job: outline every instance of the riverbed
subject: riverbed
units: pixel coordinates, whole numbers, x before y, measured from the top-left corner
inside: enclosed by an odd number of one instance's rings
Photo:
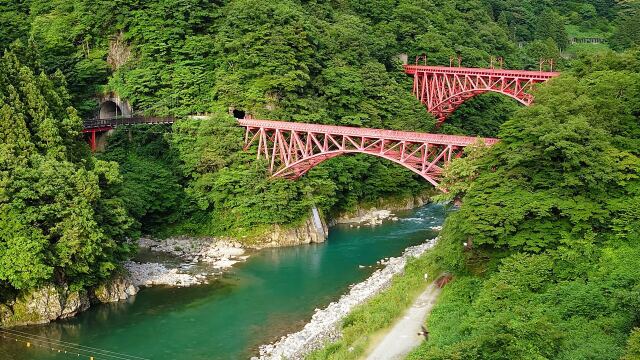
[[[96,306],[75,318],[46,325],[17,328],[16,330],[45,338],[107,350],[148,359],[168,360],[229,359],[244,359],[256,354],[259,345],[272,342],[286,334],[301,329],[310,318],[316,308],[322,308],[348,291],[349,285],[362,281],[380,266],[376,263],[381,259],[400,255],[404,249],[434,237],[445,216],[444,206],[431,203],[419,209],[397,213],[398,221],[387,221],[374,227],[351,225],[338,225],[331,228],[326,243],[285,248],[265,249],[253,254],[246,262],[239,264],[209,284],[187,288],[156,287],[143,289],[138,295],[126,302]],[[45,341],[32,341],[29,348],[23,343],[0,338],[0,358],[20,360],[59,360],[77,358],[70,344],[66,347],[51,343],[47,347]],[[95,360],[117,358],[96,355]]]

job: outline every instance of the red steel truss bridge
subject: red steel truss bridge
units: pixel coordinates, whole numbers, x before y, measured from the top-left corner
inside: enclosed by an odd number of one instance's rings
[[[94,150],[95,152],[97,143],[96,136],[98,134],[110,131],[116,127],[121,126],[144,124],[152,125],[153,124],[172,124],[175,122],[175,118],[171,117],[160,117],[138,116],[117,116],[119,117],[99,118],[91,119],[84,121],[84,128],[82,132],[89,135],[87,140],[93,152]]]
[[[512,70],[437,66],[418,65],[404,65],[405,73],[413,76],[413,95],[426,106],[428,111],[434,115],[440,124],[463,103],[467,100],[477,95],[488,92],[497,92],[508,96],[527,106],[533,102],[534,98],[530,91],[536,84],[544,82],[559,75],[559,72]]]
[[[264,158],[269,162],[269,169],[273,176],[296,179],[324,161],[344,154],[361,153],[377,156],[399,164],[418,174],[437,187],[442,173],[443,167],[453,159],[461,156],[465,146],[480,142],[489,145],[496,143],[498,139],[423,133],[376,129],[311,124],[251,119],[238,119],[239,125],[245,128],[245,151],[257,142],[257,159]]]

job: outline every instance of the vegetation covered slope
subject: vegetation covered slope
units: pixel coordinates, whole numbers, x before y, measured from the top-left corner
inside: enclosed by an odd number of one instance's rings
[[[612,35],[611,45],[620,50],[638,44],[634,2],[588,1],[410,0],[326,1],[205,0],[119,1],[59,0],[11,0],[0,3],[0,39],[5,46],[17,40],[26,45],[3,52],[2,106],[3,156],[0,201],[4,212],[0,228],[0,279],[3,288],[14,290],[32,287],[44,281],[69,282],[82,286],[92,284],[112,272],[128,250],[123,240],[143,232],[170,231],[184,233],[243,235],[276,224],[296,223],[315,205],[325,212],[347,209],[357,203],[391,194],[413,194],[429,188],[420,178],[400,167],[378,159],[361,156],[337,158],[296,182],[268,179],[266,166],[241,150],[242,135],[227,112],[230,107],[264,118],[433,132],[434,120],[410,94],[411,79],[405,76],[396,55],[406,53],[410,59],[427,52],[429,63],[446,65],[459,54],[467,66],[488,66],[491,55],[503,57],[508,68],[538,68],[540,58],[558,58],[568,39],[567,24],[585,31],[595,28]],[[136,110],[149,115],[175,115],[181,119],[171,131],[159,127],[118,130],[102,159],[118,161],[119,167],[91,156],[80,135],[81,119],[95,115],[95,95],[114,91],[131,102]],[[485,96],[463,107],[441,131],[494,136],[515,106],[499,97]],[[187,114],[213,114],[209,120],[185,120]],[[600,214],[600,223],[613,215]]]
[[[78,288],[95,284],[109,275],[128,254],[128,247],[125,241],[131,222],[123,203],[115,193],[115,187],[121,180],[117,164],[97,160],[79,139],[82,123],[76,112],[71,106],[62,75],[58,73],[50,77],[44,74],[36,63],[30,62],[34,55],[28,49],[16,47],[15,52],[5,52],[0,62],[0,291],[27,289],[55,279]]]
[[[618,359],[623,356],[628,335],[640,318],[640,131],[640,51],[582,59],[573,65],[573,69],[540,90],[534,106],[522,109],[501,127],[499,144],[450,167],[451,195],[462,198],[462,207],[447,219],[436,254],[438,264],[457,275],[457,279],[445,289],[442,298],[429,319],[430,339],[412,358],[417,359]]]

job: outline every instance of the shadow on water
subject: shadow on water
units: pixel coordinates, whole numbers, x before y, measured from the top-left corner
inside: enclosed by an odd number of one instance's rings
[[[348,290],[350,284],[362,281],[374,271],[376,262],[386,257],[397,256],[407,247],[418,244],[437,235],[433,228],[441,225],[445,216],[444,206],[431,204],[416,210],[398,213],[399,221],[388,221],[376,227],[354,227],[339,225],[332,228],[326,243],[275,249],[262,250],[207,285],[184,288],[157,287],[145,289],[129,301],[95,306],[75,318],[41,326],[22,327],[17,330],[65,341],[151,359],[168,360],[230,359],[247,358],[255,354],[259,345],[276,340],[287,333],[300,329],[310,318],[315,308],[322,308]],[[23,344],[0,339],[0,358],[20,360],[62,360],[76,357],[37,347],[26,348]]]

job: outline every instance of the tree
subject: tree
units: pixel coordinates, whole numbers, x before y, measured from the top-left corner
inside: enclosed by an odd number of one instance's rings
[[[117,165],[97,160],[91,156],[87,147],[80,138],[81,121],[69,103],[70,98],[64,87],[64,79],[59,73],[50,78],[43,73],[37,75],[11,52],[6,52],[0,61],[0,172],[0,272],[0,280],[17,289],[28,289],[47,281],[66,282],[76,287],[92,285],[111,274],[129,251],[125,241],[131,221],[118,197],[110,197],[110,189],[120,181]]]
[[[631,1],[625,3],[623,9],[619,13],[615,21],[616,25],[614,32],[610,38],[610,42],[613,48],[620,50],[630,48],[640,44],[640,3]]]

